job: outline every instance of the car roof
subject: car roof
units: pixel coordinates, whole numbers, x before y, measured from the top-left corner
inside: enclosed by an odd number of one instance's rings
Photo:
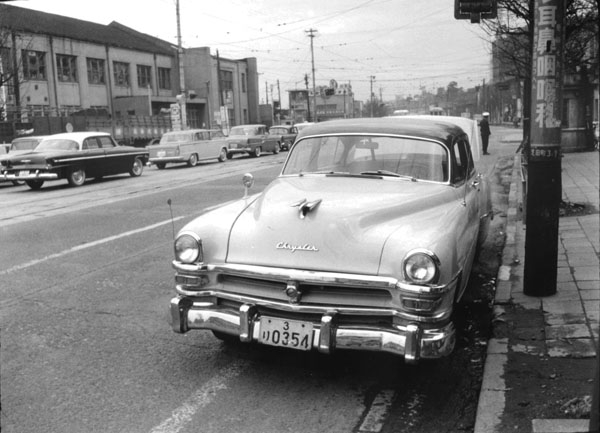
[[[43,141],[50,139],[69,139],[75,141],[81,142],[89,137],[104,136],[111,136],[111,134],[105,132],[93,131],[81,131],[83,132],[60,133],[51,135],[44,137]]]
[[[27,136],[17,137],[12,140],[11,143],[22,140],[30,140],[34,139],[41,140],[47,137],[49,137],[45,135],[42,135],[38,136]]]
[[[415,118],[403,116],[401,117],[371,118],[358,118],[334,120],[316,123],[301,130],[299,134],[298,139],[308,136],[334,134],[369,134],[402,135],[420,137],[439,141],[446,142],[452,137],[465,134],[461,127],[447,119],[437,119]]]

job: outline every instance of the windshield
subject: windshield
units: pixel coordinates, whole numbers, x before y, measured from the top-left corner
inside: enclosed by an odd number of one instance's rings
[[[40,139],[21,139],[13,142],[11,146],[11,150],[14,151],[29,150],[33,149],[37,146],[40,141]]]
[[[448,181],[448,150],[439,143],[419,139],[384,136],[349,135],[347,136],[331,136],[308,138],[296,143],[291,152],[282,173],[284,175],[306,174],[311,173],[362,175],[367,176],[381,176],[406,177],[416,180],[443,182]]]
[[[43,141],[36,147],[35,151],[50,150],[79,150],[79,146],[77,142],[72,140],[66,139],[49,139]]]
[[[235,127],[231,129],[229,136],[242,136],[253,135],[257,135],[257,128],[255,127]]]
[[[171,143],[180,142],[191,141],[191,138],[189,133],[179,133],[165,134],[162,136],[160,140],[160,144]]]

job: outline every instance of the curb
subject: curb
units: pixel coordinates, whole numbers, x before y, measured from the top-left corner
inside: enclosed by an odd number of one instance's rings
[[[483,379],[478,404],[474,433],[486,433],[497,432],[504,411],[506,386],[503,377],[504,370],[508,360],[508,338],[499,339],[491,338],[488,343]],[[502,314],[504,305],[510,302],[512,289],[511,274],[511,268],[515,261],[517,250],[517,221],[520,185],[517,181],[520,177],[519,172],[520,158],[517,154],[514,158],[508,201],[505,245],[503,249],[501,264],[497,274],[497,281],[494,300],[494,318]],[[520,284],[520,278],[516,278],[515,284]]]

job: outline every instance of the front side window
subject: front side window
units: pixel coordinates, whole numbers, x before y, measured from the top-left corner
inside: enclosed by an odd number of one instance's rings
[[[336,135],[310,138],[297,142],[289,156],[283,171],[282,175],[290,175],[316,173],[321,174],[336,174],[364,176],[407,177],[414,180],[441,182],[448,182],[448,165],[449,155],[446,147],[436,142],[411,138],[387,136],[353,135]]]
[[[67,55],[57,54],[57,71],[58,81],[65,82],[77,82],[77,70],[76,57]]]
[[[129,87],[130,83],[129,72],[129,64],[127,63],[114,61],[113,63],[114,77],[115,85],[118,86]]]
[[[456,168],[453,178],[454,182],[459,182],[470,176],[474,169],[473,158],[470,151],[470,147],[468,143],[465,139],[460,139],[455,141],[453,145],[453,150]]]
[[[25,80],[46,80],[47,78],[46,74],[45,53],[43,52],[27,50],[22,50],[23,72]]]
[[[102,59],[88,58],[86,60],[87,68],[88,84],[105,84],[105,61]]]
[[[159,86],[160,89],[171,90],[171,70],[168,68],[160,68],[159,66],[158,70],[158,74]]]
[[[152,87],[151,72],[151,67],[143,65],[137,65],[137,73],[138,87],[145,88]]]

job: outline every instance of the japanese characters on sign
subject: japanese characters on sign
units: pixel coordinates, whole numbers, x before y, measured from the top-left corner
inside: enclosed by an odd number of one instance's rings
[[[557,60],[558,49],[557,42],[563,29],[559,28],[556,13],[556,6],[552,5],[550,0],[542,1],[536,16],[538,23],[536,27],[535,44],[535,51],[536,61],[534,67],[535,95],[534,99],[535,111],[534,124],[540,128],[560,128],[561,124],[560,115],[561,111],[557,104],[557,87],[563,84],[558,81],[560,64]]]
[[[562,85],[562,58],[563,44],[562,39],[564,30],[563,23],[563,13],[557,13],[556,0],[537,0],[534,33],[534,47],[532,102],[532,111],[530,159],[541,161],[555,160],[560,158],[561,124],[562,109],[561,105]]]

